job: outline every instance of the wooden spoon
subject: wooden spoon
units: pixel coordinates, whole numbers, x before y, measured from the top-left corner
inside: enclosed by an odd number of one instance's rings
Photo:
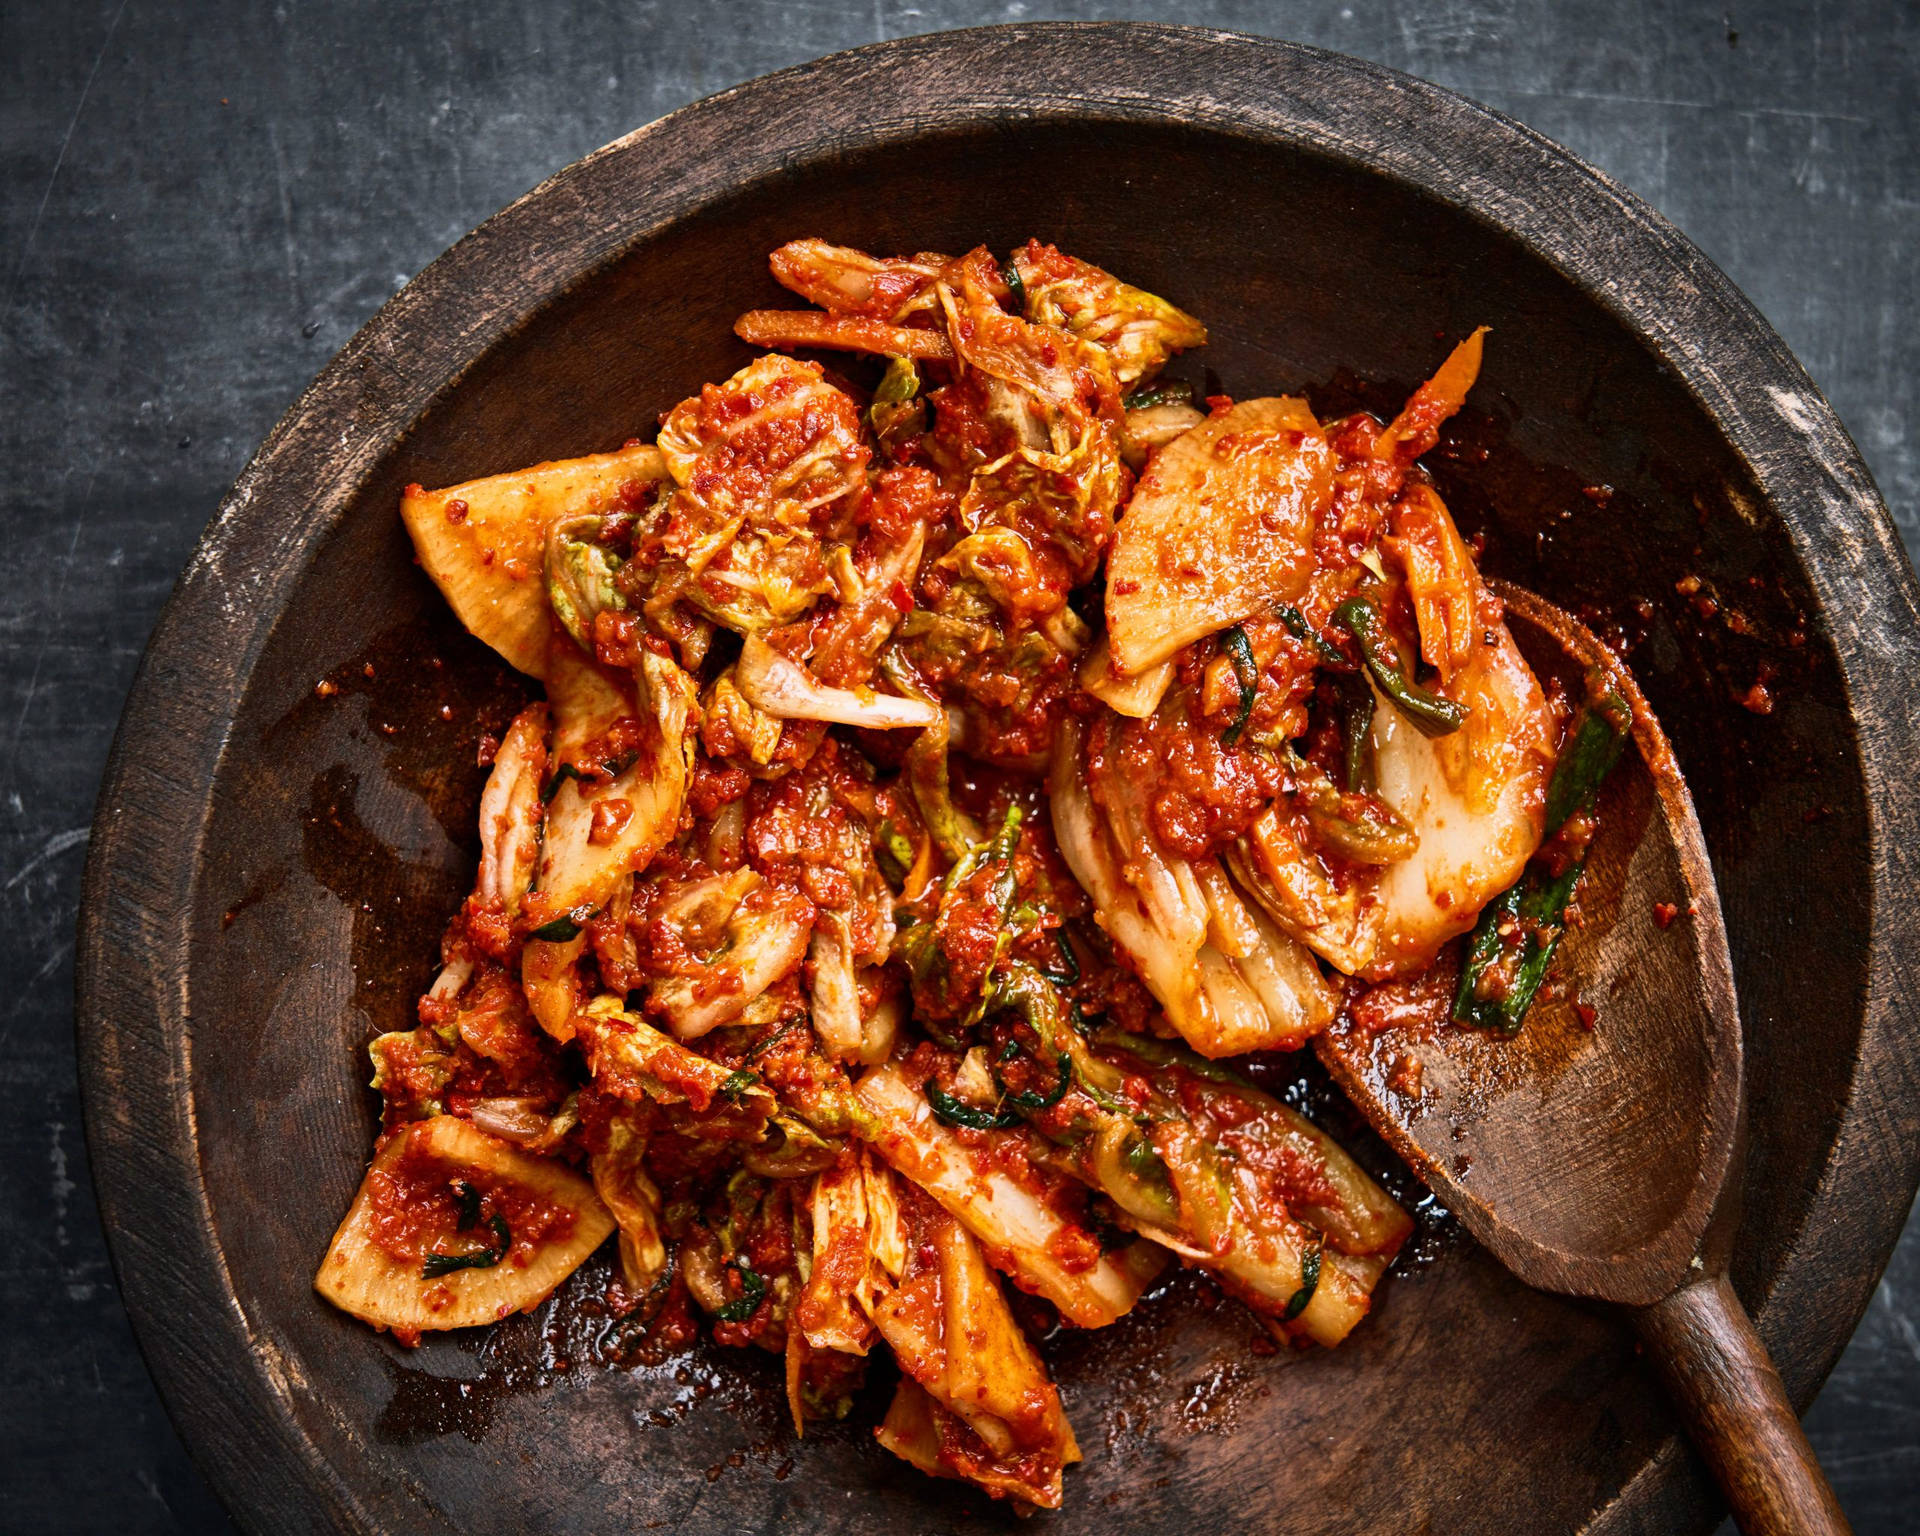
[[[1449,1026],[1400,1024],[1377,1034],[1345,1020],[1315,1044],[1336,1081],[1481,1244],[1531,1286],[1623,1305],[1746,1536],[1849,1531],[1767,1353],[1725,1275],[1739,1195],[1727,1182],[1742,1145],[1742,1044],[1725,933],[1700,827],[1668,744],[1629,673],[1592,633],[1548,602],[1496,582],[1515,639],[1542,678],[1558,676],[1579,699],[1585,673],[1595,670],[1632,704],[1636,752],[1625,752],[1600,791],[1601,824],[1578,900],[1585,922],[1564,937],[1553,973],[1565,995],[1536,999],[1517,1037]]]

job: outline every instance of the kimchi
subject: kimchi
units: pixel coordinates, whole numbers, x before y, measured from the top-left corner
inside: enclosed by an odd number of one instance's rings
[[[605,1241],[622,1304],[704,1327],[718,1344],[779,1354],[795,1433],[848,1414],[872,1364],[891,1355],[898,1382],[877,1439],[910,1464],[1027,1507],[1055,1508],[1081,1448],[1032,1320],[1111,1328],[1176,1265],[1205,1272],[1283,1342],[1331,1348],[1361,1323],[1412,1222],[1324,1129],[1263,1089],[1243,1058],[1299,1049],[1336,1020],[1421,997],[1471,1027],[1512,1026],[1532,995],[1591,830],[1592,787],[1619,732],[1606,703],[1547,696],[1421,460],[1476,381],[1485,333],[1462,339],[1395,418],[1322,418],[1299,396],[1196,397],[1167,370],[1208,334],[1186,311],[1052,246],[879,257],[805,238],[771,255],[795,306],[740,317],[754,360],[666,412],[653,442],[405,495],[401,511],[422,565],[466,627],[542,687],[497,745],[480,808],[481,861],[415,1025],[370,1044],[384,1125],[371,1167],[315,1281],[329,1301],[407,1341],[536,1307]]]

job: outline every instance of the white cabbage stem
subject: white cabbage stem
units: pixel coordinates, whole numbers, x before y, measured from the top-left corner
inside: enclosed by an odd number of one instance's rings
[[[1108,646],[1103,638],[1081,664],[1078,679],[1081,687],[1119,713],[1132,718],[1145,719],[1154,713],[1172,681],[1174,669],[1172,661],[1162,661],[1136,677],[1123,677],[1114,670]]]
[[[930,702],[868,692],[859,692],[827,686],[757,636],[746,636],[735,673],[735,685],[749,703],[773,716],[879,729],[902,728],[924,729],[936,723],[939,708]]]

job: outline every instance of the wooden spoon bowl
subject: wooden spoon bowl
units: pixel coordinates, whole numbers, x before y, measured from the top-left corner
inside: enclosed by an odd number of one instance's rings
[[[1318,1043],[1319,1057],[1392,1145],[1495,1255],[1535,1287],[1635,1305],[1656,1302],[1684,1280],[1726,1179],[1741,1105],[1741,1038],[1724,926],[1700,827],[1666,739],[1631,674],[1591,633],[1548,603],[1506,583],[1495,583],[1517,643],[1544,682],[1554,678],[1577,700],[1590,670],[1631,703],[1634,744],[1601,786],[1600,823],[1578,899],[1581,922],[1563,939],[1552,977],[1516,1035],[1453,1027],[1373,1033],[1346,1020]],[[1417,1095],[1396,1087],[1417,1080]]]
[[[1742,1042],[1726,936],[1703,835],[1670,745],[1632,675],[1596,636],[1556,606],[1515,586],[1494,582],[1516,641],[1538,675],[1577,699],[1604,688],[1625,697],[1632,710],[1632,743],[1598,794],[1599,826],[1575,900],[1580,916],[1562,940],[1551,977],[1515,1035],[1427,1022],[1374,1032],[1346,1017],[1315,1048],[1340,1086],[1480,1242],[1531,1286],[1628,1305],[1748,1536],[1845,1531],[1846,1525],[1754,1329],[1724,1275],[1739,1199],[1725,1184],[1742,1132]]]

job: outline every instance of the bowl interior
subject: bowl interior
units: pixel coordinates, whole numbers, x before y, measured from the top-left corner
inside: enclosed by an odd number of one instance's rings
[[[650,1366],[603,1363],[618,1328],[566,1296],[537,1315],[405,1352],[321,1304],[308,1282],[367,1159],[376,1114],[363,1045],[378,1030],[405,1026],[475,864],[476,736],[506,720],[524,688],[451,620],[412,560],[396,509],[407,482],[435,485],[649,437],[661,411],[749,358],[729,326],[742,309],[780,301],[764,259],[780,241],[809,233],[878,251],[1011,247],[1035,234],[1172,299],[1205,319],[1213,341],[1176,368],[1212,394],[1304,392],[1320,412],[1394,407],[1472,325],[1492,326],[1480,388],[1430,461],[1465,531],[1486,535],[1484,564],[1619,632],[1687,772],[1715,863],[1742,1002],[1753,1135],[1737,1278],[1751,1298],[1770,1286],[1842,1110],[1866,967],[1868,852],[1860,763],[1834,652],[1782,527],[1701,405],[1615,314],[1484,219],[1338,161],[1213,129],[1032,120],[798,162],[632,245],[480,358],[377,466],[307,570],[254,667],[220,767],[194,901],[191,969],[194,1113],[219,1243],[250,1330],[277,1354],[305,1432],[348,1477],[366,1516],[397,1529],[521,1532],[612,1529],[619,1522],[759,1530],[790,1514],[823,1530],[968,1529],[1004,1519],[983,1500],[908,1472],[871,1442],[882,1389],[854,1420],[793,1442],[774,1359],[708,1351]],[[1417,1530],[1499,1510],[1503,1529],[1573,1529],[1614,1496],[1674,1429],[1621,1326],[1598,1310],[1525,1291],[1463,1241],[1384,1285],[1376,1312],[1340,1350],[1280,1359],[1259,1353],[1249,1319],[1182,1282],[1114,1329],[1046,1343],[1084,1450],[1056,1530],[1188,1528],[1227,1519],[1285,1532]]]

